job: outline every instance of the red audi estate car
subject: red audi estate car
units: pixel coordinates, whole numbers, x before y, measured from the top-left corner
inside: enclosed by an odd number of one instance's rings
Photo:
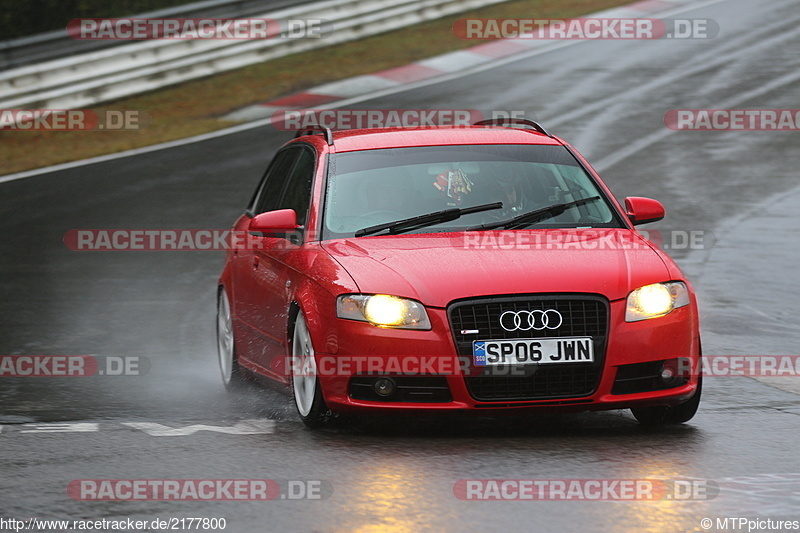
[[[670,258],[636,231],[633,226],[662,219],[666,211],[656,200],[630,196],[621,206],[585,159],[567,143],[528,120],[488,120],[472,126],[335,131],[316,127],[301,132],[277,152],[234,231],[250,237],[249,244],[230,249],[219,283],[217,333],[222,378],[228,389],[254,377],[277,381],[292,393],[301,420],[312,428],[343,414],[471,411],[488,414],[501,411],[573,411],[629,408],[642,424],[681,423],[693,418],[701,396],[699,319],[696,300],[689,282]]]

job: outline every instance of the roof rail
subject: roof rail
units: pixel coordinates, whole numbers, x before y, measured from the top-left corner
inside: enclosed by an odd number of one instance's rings
[[[543,127],[538,123],[532,120],[526,119],[507,117],[509,118],[498,118],[482,120],[474,123],[475,126],[498,125],[498,126],[507,125],[522,125],[529,126],[538,132],[553,138],[553,135],[551,134]]]
[[[333,145],[333,140],[331,130],[330,128],[317,125],[310,125],[296,132],[295,137],[296,138],[306,135],[312,135],[316,132],[324,133],[323,134],[328,145]]]

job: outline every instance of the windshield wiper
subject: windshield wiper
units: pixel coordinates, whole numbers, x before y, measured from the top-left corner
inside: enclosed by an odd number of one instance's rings
[[[571,207],[585,204],[600,199],[599,195],[580,199],[571,202],[556,204],[525,213],[508,220],[484,224],[467,228],[466,231],[485,230],[498,228],[511,229],[516,229],[521,228],[548,218],[557,216],[561,214],[567,209]]]
[[[388,230],[388,234],[396,234],[409,231],[436,224],[451,221],[459,218],[464,215],[502,208],[502,202],[497,202],[466,208],[453,208],[387,223],[372,226],[360,229],[355,232],[355,237],[365,236]]]

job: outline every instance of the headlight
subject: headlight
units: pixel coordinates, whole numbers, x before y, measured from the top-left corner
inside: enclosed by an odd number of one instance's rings
[[[356,294],[354,295],[343,295],[337,298],[337,316],[341,318],[369,322],[375,326],[392,328],[430,330],[431,326],[427,314],[423,305],[417,301],[388,295],[368,295]]]
[[[668,282],[648,285],[639,288],[631,292],[628,296],[625,321],[631,322],[654,318],[666,315],[675,309],[689,304],[690,300],[688,290],[683,282]]]

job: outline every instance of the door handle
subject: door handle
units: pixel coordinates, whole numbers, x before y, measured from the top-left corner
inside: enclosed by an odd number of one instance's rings
[[[254,254],[253,261],[253,268],[256,269],[258,268],[260,261],[259,257],[255,255]]]

